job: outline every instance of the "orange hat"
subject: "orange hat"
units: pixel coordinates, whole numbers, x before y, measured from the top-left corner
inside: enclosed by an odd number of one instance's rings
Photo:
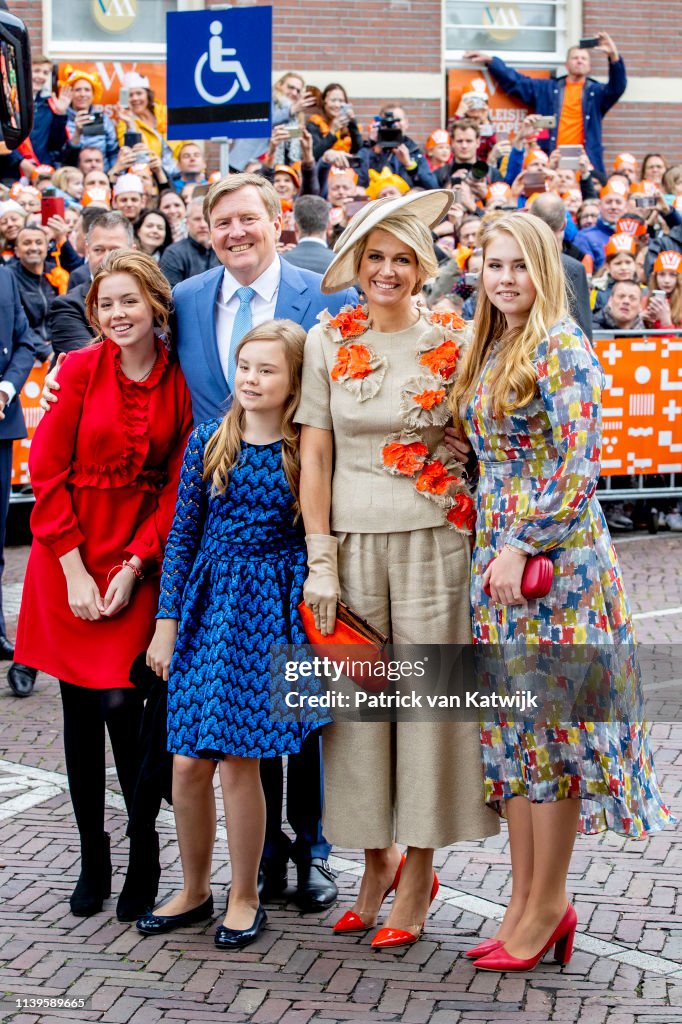
[[[673,271],[678,273],[682,273],[682,253],[672,250],[665,250],[658,255],[653,266],[653,272]]]
[[[40,179],[50,178],[55,172],[55,168],[46,164],[40,164],[32,169],[30,177],[31,177],[31,182],[35,182]]]
[[[83,207],[91,205],[98,207],[109,208],[110,204],[110,200],[108,190],[100,186],[95,186],[84,192],[80,202]]]
[[[336,178],[343,176],[350,177],[355,185],[358,181],[358,174],[350,167],[343,167],[331,166],[329,173],[329,179]]]
[[[92,86],[93,92],[93,103],[100,104],[102,101],[104,90],[103,84],[99,75],[95,72],[90,72],[72,67],[69,63],[62,69],[62,76],[59,80],[59,87],[72,86],[79,80],[85,80]]]
[[[282,173],[291,177],[297,189],[300,189],[300,178],[295,169],[291,166],[282,164],[277,164],[274,169],[274,174]]]
[[[658,186],[654,183],[647,180],[643,180],[632,184],[629,189],[630,194],[638,194],[650,196],[658,194]]]
[[[647,234],[647,228],[642,220],[633,216],[618,219],[616,223],[616,232],[620,234],[628,234],[634,237],[640,237]]]
[[[42,198],[42,193],[38,189],[31,185],[24,184],[18,180],[11,186],[9,194],[11,199],[16,199],[20,196],[30,194],[36,198]]]
[[[506,200],[511,198],[511,189],[509,185],[502,181],[498,181],[491,183],[491,184],[486,193],[486,201]]]
[[[638,160],[633,154],[625,152],[618,155],[614,161],[613,167],[614,171],[618,171],[625,164],[633,164],[637,169],[638,165]]]
[[[634,256],[638,250],[633,236],[625,233],[615,233],[610,238],[608,242],[605,246],[605,253],[607,257],[612,257],[622,253],[626,253]]]
[[[535,149],[536,150],[530,150],[526,155],[523,162],[523,169],[525,170],[530,163],[537,159],[539,154],[545,155],[543,151]]]
[[[454,252],[453,257],[460,271],[464,270],[469,257],[473,254],[474,250],[466,246],[460,244]]]
[[[371,168],[368,170],[370,182],[365,191],[371,200],[376,200],[379,196],[383,188],[387,186],[392,186],[398,189],[401,194],[407,193],[410,187],[404,179],[399,175],[393,173],[388,166],[384,166],[380,173]]]
[[[609,195],[618,195],[622,197],[626,197],[628,193],[628,187],[626,182],[617,179],[613,180],[609,179],[606,185],[601,188],[599,195],[602,199]]]
[[[450,137],[448,132],[443,129],[437,129],[432,132],[427,141],[425,148],[427,152],[437,145],[450,144]]]

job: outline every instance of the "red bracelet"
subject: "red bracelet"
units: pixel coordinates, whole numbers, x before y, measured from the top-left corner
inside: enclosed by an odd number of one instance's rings
[[[112,567],[107,576],[107,583],[110,582],[111,576],[116,572],[123,568],[128,568],[133,572],[137,580],[144,580],[144,573],[133,564],[130,562],[124,559],[121,564],[116,565]]]

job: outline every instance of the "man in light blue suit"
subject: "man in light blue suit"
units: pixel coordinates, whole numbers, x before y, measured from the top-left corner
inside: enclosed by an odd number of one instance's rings
[[[229,176],[213,185],[204,202],[204,214],[210,226],[213,247],[222,265],[178,284],[173,291],[176,322],[174,332],[179,360],[190,391],[196,424],[222,415],[229,403],[234,377],[236,345],[249,328],[272,318],[289,318],[309,330],[326,307],[333,314],[347,304],[357,305],[358,297],[353,289],[328,297],[320,293],[321,276],[281,261],[275,247],[282,227],[279,197],[265,177],[242,173]],[[263,900],[281,895],[287,887],[287,862],[292,858],[297,868],[296,904],[304,911],[324,909],[335,901],[338,892],[327,861],[331,848],[321,832],[321,772],[319,739],[313,734],[298,755],[288,757],[287,818],[296,836],[293,843],[282,830],[283,779],[281,759],[263,759],[261,771],[267,806],[267,827],[259,883]],[[178,836],[184,861],[194,874],[194,902],[207,889],[210,863],[195,855],[207,842],[210,849],[215,829],[215,806],[211,775],[192,773],[192,765],[180,764],[178,778],[185,777],[193,797],[188,821],[178,821]],[[178,926],[192,909],[187,890],[161,910],[162,920]]]

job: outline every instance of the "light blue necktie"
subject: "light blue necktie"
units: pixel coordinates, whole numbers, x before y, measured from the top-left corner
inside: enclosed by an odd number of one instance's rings
[[[255,292],[251,287],[241,287],[236,290],[236,295],[239,300],[239,306],[234,321],[230,344],[228,368],[228,385],[230,393],[233,394],[236,369],[236,359],[235,355],[238,344],[253,325],[252,320],[252,313],[250,304]]]

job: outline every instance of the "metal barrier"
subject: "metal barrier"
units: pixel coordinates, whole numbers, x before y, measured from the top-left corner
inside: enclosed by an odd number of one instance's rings
[[[598,494],[600,501],[682,497],[682,329],[671,330],[619,331],[597,331],[594,335],[594,345],[607,377],[602,402],[602,482]],[[626,487],[614,479],[627,477],[631,485]]]

